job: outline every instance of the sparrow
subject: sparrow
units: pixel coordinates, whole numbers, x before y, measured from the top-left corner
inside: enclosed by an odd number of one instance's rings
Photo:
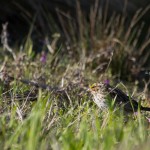
[[[139,104],[136,100],[126,94],[120,89],[116,87],[114,87],[107,83],[96,83],[92,85],[89,90],[93,96],[93,100],[101,110],[107,109],[111,106],[113,105],[115,108],[118,107],[124,109],[122,110],[128,113],[133,113],[138,111],[139,108],[142,111],[150,111],[150,108],[148,107],[144,107]]]

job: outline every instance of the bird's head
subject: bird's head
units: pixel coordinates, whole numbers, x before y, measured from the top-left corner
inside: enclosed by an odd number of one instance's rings
[[[97,93],[101,93],[105,92],[106,86],[104,83],[95,83],[91,85],[89,89],[89,90],[92,94]]]

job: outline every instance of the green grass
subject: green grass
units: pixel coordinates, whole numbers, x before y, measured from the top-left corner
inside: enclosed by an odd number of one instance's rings
[[[110,110],[106,112],[100,111],[98,107],[92,102],[92,97],[83,90],[80,89],[94,83],[109,78],[114,85],[116,77],[126,79],[126,83],[125,90],[131,89],[130,93],[135,92],[135,95],[139,95],[137,88],[138,89],[142,90],[144,94],[140,94],[146,97],[147,95],[148,88],[147,87],[148,83],[145,82],[145,89],[142,87],[138,87],[137,81],[129,84],[129,80],[134,72],[134,68],[137,62],[139,65],[139,70],[143,67],[145,62],[148,62],[147,51],[146,55],[142,49],[141,56],[137,55],[142,47],[135,51],[137,42],[135,31],[131,33],[131,28],[129,28],[124,36],[124,27],[121,20],[121,25],[118,18],[111,19],[107,24],[102,22],[102,18],[98,15],[97,22],[92,22],[92,16],[90,21],[91,25],[86,22],[87,28],[82,28],[86,20],[82,20],[82,14],[78,14],[80,30],[77,36],[74,30],[73,25],[68,19],[69,28],[67,30],[69,33],[70,42],[67,46],[61,41],[59,46],[55,44],[54,54],[48,52],[45,64],[40,61],[41,54],[34,55],[33,50],[33,43],[30,37],[31,32],[24,46],[24,52],[17,52],[13,49],[12,53],[9,52],[1,47],[0,50],[0,70],[16,78],[16,81],[11,82],[9,86],[5,89],[5,84],[3,80],[0,83],[0,91],[1,95],[0,100],[0,149],[8,150],[9,149],[42,150],[57,149],[72,150],[88,149],[113,150],[117,149],[126,150],[132,150],[137,149],[149,150],[150,141],[150,131],[149,124],[146,118],[150,114],[139,113],[137,117],[131,115],[127,117],[123,116],[122,113],[114,112]],[[16,95],[21,95],[27,90],[32,91],[34,87],[25,85],[17,80],[19,77],[48,84],[53,87],[67,87],[67,94],[49,92],[39,89],[37,92],[38,97],[36,101],[30,101],[28,96],[22,97],[20,101],[16,98]],[[145,98],[144,104],[148,103]],[[131,60],[135,58],[136,63]],[[14,53],[17,59],[13,58]],[[95,16],[95,15],[91,11],[91,15]],[[5,92],[10,93],[5,96]],[[132,36],[136,37],[133,41]],[[133,21],[130,25],[134,25]],[[108,27],[104,28],[106,24]]]
[[[97,106],[93,105],[86,101],[81,105],[76,108],[70,107],[64,112],[60,109],[55,110],[55,106],[53,102],[52,103],[53,99],[49,98],[49,95],[42,98],[41,92],[39,95],[38,101],[33,105],[31,110],[28,114],[24,120],[20,120],[18,116],[17,106],[12,106],[10,113],[9,120],[6,113],[0,116],[0,128],[1,132],[0,141],[1,148],[6,149],[26,149],[30,150],[39,149],[66,149],[64,150],[76,149],[125,149],[123,150],[136,148],[139,149],[149,149],[149,129],[148,124],[146,120],[143,116],[139,115],[136,119],[129,118],[128,122],[125,123],[125,118],[121,117],[123,116],[112,112],[102,112],[98,110]]]
[[[139,114],[136,118],[131,115],[127,118],[122,115],[122,113],[114,112],[111,109],[106,112],[100,111],[98,107],[92,102],[92,97],[80,90],[81,82],[79,79],[84,79],[83,84],[87,86],[97,80],[97,77],[92,75],[88,69],[82,70],[80,68],[76,63],[72,66],[66,66],[65,61],[58,63],[56,69],[49,69],[51,60],[54,59],[51,55],[44,66],[39,60],[39,56],[32,61],[23,60],[19,62],[19,67],[15,68],[16,64],[10,64],[10,59],[8,59],[5,67],[9,71],[8,73],[17,77],[20,72],[23,78],[33,79],[34,76],[36,81],[40,76],[44,77],[49,85],[60,87],[62,83],[62,77],[64,82],[64,87],[70,86],[71,90],[66,90],[69,97],[69,102],[63,95],[39,89],[38,92],[38,97],[36,101],[29,101],[27,96],[20,101],[15,98],[15,95],[23,93],[27,90],[32,90],[32,86],[28,86],[17,81],[12,81],[9,88],[11,89],[9,97],[2,96],[0,105],[3,112],[0,113],[0,145],[1,149],[25,149],[29,150],[46,149],[62,149],[66,150],[83,149],[96,149],[109,150],[121,149],[125,150],[134,149],[149,149],[149,141],[150,137],[149,124],[145,117],[149,114]],[[4,88],[3,81],[1,81],[1,93],[3,93]],[[72,87],[73,86],[69,83],[72,82],[77,85]]]

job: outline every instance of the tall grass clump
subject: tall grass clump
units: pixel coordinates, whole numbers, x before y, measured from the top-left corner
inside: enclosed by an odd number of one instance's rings
[[[144,9],[139,9],[132,17],[132,19],[127,18],[124,14],[117,15],[116,13],[112,13],[112,17],[108,16],[107,9],[107,4],[105,11],[99,7],[99,1],[97,0],[91,7],[89,15],[84,15],[84,11],[82,11],[81,7],[79,2],[77,0],[76,7],[76,11],[77,15],[75,19],[67,14],[66,13],[66,17],[63,13],[58,14],[61,21],[61,26],[63,27],[64,33],[66,40],[70,43],[69,50],[72,50],[73,55],[78,55],[79,60],[84,64],[83,66],[88,68],[90,67],[94,73],[98,73],[99,74],[105,70],[109,71],[115,76],[120,79],[132,80],[137,79],[139,74],[145,71],[149,68],[149,47],[150,43],[149,38],[149,34],[143,35],[144,26],[145,26],[144,22],[140,22],[142,18],[149,10],[149,5]],[[143,74],[142,78],[146,75]]]

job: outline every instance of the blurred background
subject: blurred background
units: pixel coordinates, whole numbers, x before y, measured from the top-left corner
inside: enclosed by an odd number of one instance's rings
[[[134,79],[149,78],[150,58],[150,10],[150,0],[77,0],[7,0],[1,0],[0,3],[0,31],[2,31],[2,25],[7,22],[7,33],[8,44],[12,47],[19,47],[20,45],[24,47],[29,38],[32,42],[33,46],[33,51],[36,53],[43,51],[43,46],[50,42],[53,46],[53,50],[63,44],[63,47],[61,51],[63,55],[69,55],[75,59],[75,61],[79,61],[87,57],[88,59],[84,60],[85,66],[92,68],[93,72],[99,73],[104,70],[105,70],[109,60],[111,60],[110,66],[112,75],[116,75],[118,78],[129,79]],[[131,77],[127,77],[130,73]],[[113,54],[113,60],[112,57],[112,52]]]
[[[32,32],[33,39],[35,38],[41,39],[47,35],[51,35],[57,31],[64,33],[60,18],[67,19],[77,23],[78,20],[77,3],[80,3],[80,7],[83,13],[86,20],[90,20],[90,12],[91,8],[95,5],[96,0],[31,0],[33,1],[27,0],[0,0],[0,11],[1,13],[0,18],[1,30],[2,28],[2,23],[9,22],[8,28],[10,44],[18,41],[22,41],[29,31],[32,25],[34,25]],[[113,15],[113,14],[125,16],[127,21],[126,24],[128,24],[138,10],[141,9],[145,10],[148,5],[150,4],[150,0],[142,0],[144,1],[136,0],[98,0],[98,7],[94,9],[102,10],[103,20],[106,15],[109,20]],[[144,27],[142,35],[146,34],[150,23],[150,10],[147,10],[139,20],[136,24],[138,25],[144,22]]]

